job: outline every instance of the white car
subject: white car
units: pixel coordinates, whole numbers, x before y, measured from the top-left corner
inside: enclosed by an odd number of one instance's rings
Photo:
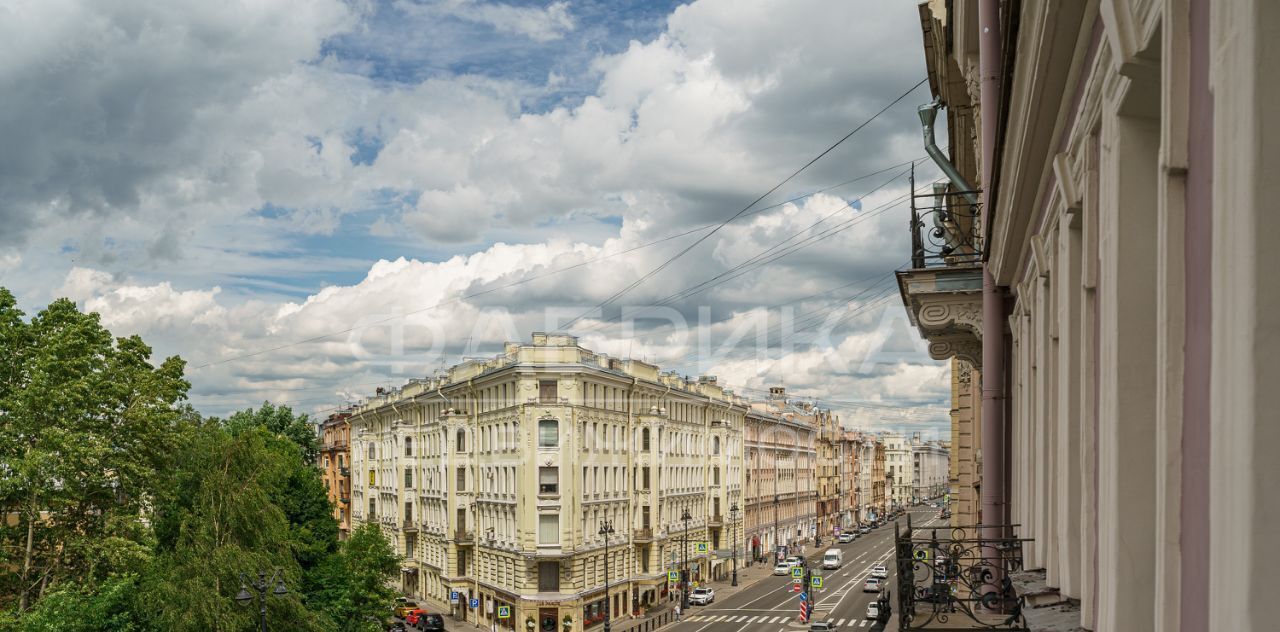
[[[776,565],[773,570],[773,575],[785,576],[790,574],[791,565],[785,562],[781,562]]]
[[[850,543],[854,541],[856,537],[855,532],[842,532],[837,538],[838,543]]]
[[[803,557],[795,556],[787,557],[785,562],[791,567],[803,567],[804,563]]]
[[[866,611],[866,619],[874,621],[879,619],[880,613],[879,603],[875,601],[870,602]]]
[[[691,605],[710,605],[714,600],[714,590],[710,588],[702,587],[694,589],[690,594],[689,601]]]
[[[872,567],[870,574],[871,577],[884,579],[888,577],[888,572],[887,568],[883,565],[876,565]]]
[[[875,577],[871,577],[866,579],[864,583],[863,592],[873,592],[878,593],[881,589],[881,580]]]

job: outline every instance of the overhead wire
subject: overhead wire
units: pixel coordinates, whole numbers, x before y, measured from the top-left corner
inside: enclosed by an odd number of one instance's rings
[[[481,296],[508,289],[590,265],[597,262],[630,253],[713,228],[716,224],[709,224],[666,236],[641,244],[617,251],[597,256],[583,261],[529,276],[501,285],[439,301],[433,304],[347,328],[332,331],[274,346],[192,365],[190,370],[197,370],[250,358],[318,341],[422,313]],[[910,161],[899,163],[865,174],[770,205],[756,209],[743,215],[753,215],[789,204],[875,176],[923,160],[918,158]]]
[[[831,152],[925,83],[927,79],[920,81],[830,146],[737,212],[723,221],[714,229],[623,288],[591,308],[585,311],[564,325],[567,329],[580,320],[613,302],[660,272],[717,232],[729,223],[743,214]]]

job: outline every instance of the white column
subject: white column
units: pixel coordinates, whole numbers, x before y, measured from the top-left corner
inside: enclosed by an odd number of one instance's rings
[[[1275,629],[1274,601],[1266,588],[1280,566],[1280,551],[1273,544],[1280,522],[1280,462],[1275,449],[1280,443],[1280,408],[1274,398],[1280,382],[1280,257],[1280,229],[1275,206],[1280,197],[1280,179],[1274,169],[1280,162],[1280,131],[1275,124],[1275,109],[1280,100],[1280,83],[1275,82],[1275,69],[1280,61],[1275,35],[1280,28],[1280,4],[1270,0],[1241,0],[1211,4],[1212,17],[1210,82],[1214,93],[1212,276],[1213,280],[1211,410],[1211,471],[1210,620],[1215,629],[1249,632]]]
[[[1159,129],[1156,120],[1138,116],[1151,114],[1152,86],[1121,79],[1121,85],[1131,84],[1122,106],[1119,100],[1106,104],[1103,119],[1103,190],[1100,228],[1099,308],[1100,316],[1098,478],[1099,484],[1098,631],[1133,632],[1153,630],[1153,604],[1155,480],[1154,464],[1155,344],[1155,206]]]
[[[1084,421],[1080,401],[1080,368],[1081,346],[1088,343],[1081,337],[1082,320],[1080,294],[1081,239],[1078,212],[1069,211],[1060,216],[1057,245],[1057,316],[1058,320],[1057,393],[1059,487],[1056,528],[1059,541],[1060,567],[1058,586],[1062,594],[1080,599],[1081,550],[1079,517],[1083,510],[1081,488],[1081,434]]]

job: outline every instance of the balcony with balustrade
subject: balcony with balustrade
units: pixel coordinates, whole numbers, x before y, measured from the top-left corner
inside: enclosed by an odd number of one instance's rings
[[[930,356],[941,361],[955,356],[976,366],[981,362],[982,291],[982,245],[979,217],[979,205],[973,202],[978,192],[953,190],[951,185],[935,184],[931,193],[917,193],[913,176],[911,201],[910,232],[912,248],[910,269],[897,272],[899,290],[910,321],[927,341]]]

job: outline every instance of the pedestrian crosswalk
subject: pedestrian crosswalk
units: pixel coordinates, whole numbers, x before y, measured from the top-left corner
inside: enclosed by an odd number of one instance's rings
[[[774,624],[790,622],[795,620],[795,615],[782,616],[764,615],[696,615],[685,618],[691,622],[714,623],[722,622],[727,623],[741,623]],[[855,618],[848,619],[839,619],[834,622],[836,627],[864,627],[868,626],[868,620]]]

